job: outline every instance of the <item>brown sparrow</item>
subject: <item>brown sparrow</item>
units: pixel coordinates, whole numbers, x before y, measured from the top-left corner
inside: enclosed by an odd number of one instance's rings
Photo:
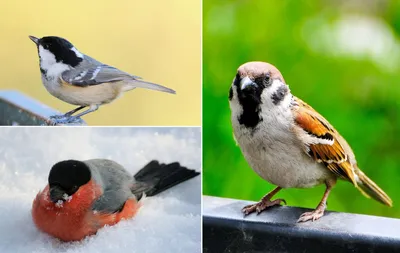
[[[278,69],[270,64],[262,62],[248,62],[239,67],[229,92],[232,125],[235,138],[245,158],[254,171],[265,180],[277,186],[274,190],[263,197],[258,203],[246,206],[241,211],[246,215],[255,212],[259,213],[271,206],[278,205],[282,202],[287,203],[282,199],[270,200],[274,195],[283,188],[307,188],[322,184],[326,184],[326,189],[322,199],[315,210],[301,215],[297,222],[304,222],[310,220],[316,220],[323,216],[328,196],[337,179],[342,179],[350,182],[366,196],[374,199],[388,206],[392,206],[392,199],[358,168],[354,153],[346,141],[332,126],[327,120],[306,103],[291,94],[289,88]]]

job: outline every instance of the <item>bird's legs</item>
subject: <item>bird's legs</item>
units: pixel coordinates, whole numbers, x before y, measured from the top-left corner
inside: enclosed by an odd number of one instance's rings
[[[315,221],[322,217],[326,208],[327,199],[331,190],[336,183],[336,179],[330,179],[325,182],[326,186],[326,189],[322,198],[322,199],[315,210],[311,212],[306,212],[301,215],[297,221],[298,222],[305,222],[309,220]]]
[[[71,116],[75,113],[81,110],[87,106],[81,106],[68,112],[63,115],[65,116],[68,117],[66,116]]]
[[[98,110],[99,106],[100,105],[94,104],[92,105],[90,105],[89,109],[74,116],[73,117],[77,118],[87,114],[95,111]]]
[[[58,115],[50,116],[51,119],[59,119],[68,117],[73,116],[71,115],[81,110],[87,106],[81,106],[79,107],[74,109],[62,115]]]
[[[80,117],[89,113],[95,111],[99,108],[99,105],[95,104],[96,105],[90,105],[89,109],[74,116],[72,116],[72,114],[84,108],[86,106],[82,106],[75,109],[69,112],[68,112],[60,117],[51,117],[52,123],[54,125],[62,124],[75,123],[80,121]]]
[[[286,201],[283,199],[276,199],[272,201],[271,200],[272,197],[282,189],[280,186],[277,187],[262,198],[258,203],[245,206],[242,210],[242,212],[246,215],[247,215],[256,211],[258,215],[260,213],[269,207],[277,205],[280,205],[281,202],[284,202],[286,205]]]

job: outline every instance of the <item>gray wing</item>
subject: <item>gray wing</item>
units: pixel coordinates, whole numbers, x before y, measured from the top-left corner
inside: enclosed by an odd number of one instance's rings
[[[125,203],[128,198],[133,198],[134,196],[129,188],[132,186],[134,180],[133,176],[128,173],[122,166],[115,162],[110,160],[104,159],[93,159],[85,161],[86,164],[88,164],[92,171],[92,175],[96,182],[102,185],[103,191],[102,196],[93,203],[92,208],[93,211],[112,213],[120,211],[123,207]]]
[[[101,63],[87,56],[86,56],[84,62],[80,64],[78,68],[73,69],[63,72],[61,78],[66,82],[73,85],[83,87],[105,83],[111,82],[115,82],[125,80],[130,80],[141,79],[140,77],[131,75],[111,66]]]
[[[124,195],[120,193],[117,193],[115,190],[111,189],[106,189],[103,194],[92,206],[92,210],[94,211],[106,213],[113,213],[121,211],[123,208],[125,203],[128,199],[129,198],[134,196],[132,194],[128,195]]]
[[[165,92],[175,94],[175,91],[171,89],[158,84],[153,83],[139,80],[143,78],[137,76],[131,75],[118,69],[108,65],[99,62],[92,58],[85,56],[85,60],[76,68],[63,72],[61,76],[61,81],[78,87],[83,87],[105,83],[115,82],[122,81],[127,81],[124,91],[129,90],[136,88],[143,88]]]

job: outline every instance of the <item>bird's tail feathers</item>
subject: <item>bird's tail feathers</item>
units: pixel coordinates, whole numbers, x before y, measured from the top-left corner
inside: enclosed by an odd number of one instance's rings
[[[176,94],[175,90],[171,89],[161,85],[145,81],[136,79],[132,79],[130,80],[125,82],[125,86],[124,89],[126,90],[130,90],[136,88],[142,88],[160,91],[163,92],[171,93],[172,94]]]
[[[355,172],[358,178],[357,179],[357,188],[367,197],[372,198],[385,205],[392,207],[392,201],[390,197],[375,183],[369,178],[360,170],[356,168]]]
[[[200,173],[182,166],[178,162],[167,164],[161,164],[157,161],[153,160],[135,174],[134,177],[136,181],[131,189],[132,193],[140,199],[143,196],[153,196],[174,186],[180,183],[190,179],[200,174]]]

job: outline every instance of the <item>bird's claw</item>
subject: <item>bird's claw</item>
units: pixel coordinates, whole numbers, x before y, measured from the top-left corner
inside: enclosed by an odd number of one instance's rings
[[[69,117],[69,115],[64,114],[62,115],[55,115],[48,117],[51,119],[61,119]]]
[[[286,203],[287,202],[283,199],[276,199],[272,201],[270,200],[262,200],[259,202],[255,204],[251,204],[246,206],[242,209],[242,211],[244,214],[244,216],[246,216],[254,212],[258,212],[256,213],[259,214],[268,208],[273,206],[280,205],[282,201],[285,205]]]
[[[50,117],[47,123],[52,126],[70,124],[82,124],[83,120],[79,117],[72,116],[66,115],[53,115],[55,116],[50,116]]]
[[[301,215],[297,221],[298,223],[303,222],[310,221],[308,220],[314,221],[320,219],[324,214],[324,210],[321,210],[317,208],[317,209],[311,212],[306,212]]]

